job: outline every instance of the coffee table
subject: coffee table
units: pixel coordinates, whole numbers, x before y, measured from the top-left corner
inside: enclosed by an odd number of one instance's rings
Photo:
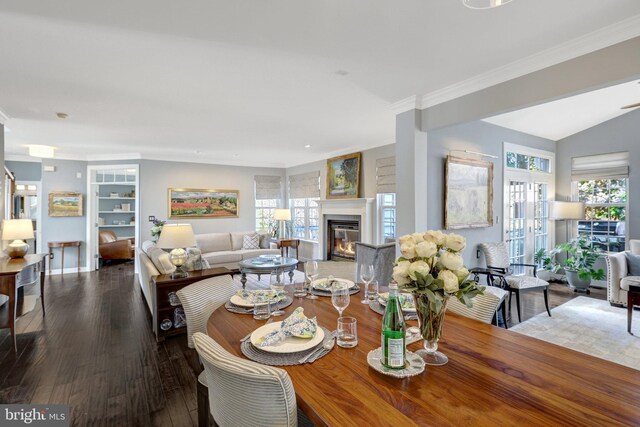
[[[294,258],[284,257],[262,256],[244,260],[239,263],[239,268],[241,275],[241,282],[244,290],[247,279],[246,278],[246,274],[256,274],[259,276],[263,274],[269,274],[274,271],[280,274],[288,272],[291,284],[293,281],[294,271],[298,265],[298,260]]]

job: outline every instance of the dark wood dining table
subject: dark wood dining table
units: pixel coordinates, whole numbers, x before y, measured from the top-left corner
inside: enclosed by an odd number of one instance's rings
[[[361,296],[353,295],[344,315],[357,317],[359,345],[351,349],[336,348],[326,356],[311,364],[280,367],[287,371],[294,385],[298,407],[318,426],[435,425],[439,426],[552,425],[576,426],[599,425],[640,425],[640,371],[451,313],[447,313],[440,348],[449,358],[448,365],[427,367],[421,375],[404,379],[398,379],[383,375],[368,366],[367,353],[380,346],[381,316],[360,302]],[[235,314],[220,306],[208,320],[208,334],[231,353],[243,357],[240,350],[240,339],[266,322],[253,319],[251,315]],[[338,315],[329,298],[321,297],[316,300],[298,298],[285,310],[288,314],[301,305],[308,317],[316,316],[320,325],[335,330]],[[423,345],[421,341],[408,346],[414,352]]]

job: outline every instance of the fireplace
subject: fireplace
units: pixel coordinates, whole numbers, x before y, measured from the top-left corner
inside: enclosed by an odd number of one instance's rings
[[[355,243],[360,241],[360,223],[356,220],[335,220],[328,219],[327,224],[328,237],[327,259],[335,261],[355,261]]]

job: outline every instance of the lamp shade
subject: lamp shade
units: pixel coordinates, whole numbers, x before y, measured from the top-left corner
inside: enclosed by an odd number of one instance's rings
[[[192,227],[190,224],[165,224],[162,229],[161,233],[157,242],[157,246],[164,249],[186,248],[196,246],[196,242]]]
[[[557,220],[581,220],[585,218],[585,207],[584,203],[580,202],[572,202],[555,201],[551,202],[550,201],[549,214],[550,219]]]
[[[283,220],[287,221],[291,220],[291,211],[288,209],[275,209],[274,212],[274,219],[277,220]]]
[[[33,224],[31,219],[13,219],[9,220],[3,220],[2,235],[2,240],[8,240],[8,241],[32,239],[34,238]]]

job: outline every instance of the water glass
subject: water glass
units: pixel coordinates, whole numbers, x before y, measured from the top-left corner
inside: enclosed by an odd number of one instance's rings
[[[361,263],[360,266],[360,277],[361,281],[365,284],[364,289],[364,295],[363,300],[360,302],[364,304],[369,304],[368,291],[368,287],[369,283],[373,280],[375,274],[373,265],[365,263]]]
[[[367,284],[367,293],[369,302],[377,300],[379,295],[378,292],[379,285],[378,287],[378,281],[374,279],[375,280],[373,280]]]
[[[357,331],[357,322],[356,318],[352,317],[338,317],[337,336],[337,345],[344,348],[350,348],[354,347],[358,344]]]
[[[319,276],[319,272],[318,265],[317,261],[311,260],[305,261],[305,275],[309,282],[309,295],[306,297],[309,299],[318,299],[318,295],[315,295],[311,292],[312,288],[311,282],[313,282]]]
[[[273,271],[270,276],[270,286],[271,290],[275,291],[276,295],[275,297],[276,309],[271,315],[276,316],[280,316],[285,314],[285,312],[279,309],[279,296],[284,289],[285,285],[284,281],[281,281],[282,273],[275,271]]]
[[[294,283],[294,296],[297,297],[305,297],[307,294],[306,288],[306,284],[304,280],[296,280]]]
[[[262,304],[258,304],[254,305],[253,316],[254,319],[259,320],[265,320],[271,317],[271,304],[269,303],[266,303]]]
[[[334,307],[338,310],[340,318],[343,312],[349,304],[350,300],[349,288],[346,284],[342,283],[334,283],[332,290],[332,303]]]

